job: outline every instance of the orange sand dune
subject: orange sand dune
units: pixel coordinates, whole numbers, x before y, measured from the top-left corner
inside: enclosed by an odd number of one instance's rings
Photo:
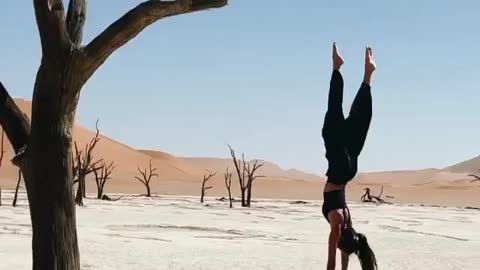
[[[152,179],[152,192],[160,194],[189,195],[199,195],[203,174],[207,169],[217,171],[217,175],[208,182],[214,187],[208,191],[208,195],[221,197],[226,195],[223,175],[227,167],[235,174],[231,159],[211,158],[177,157],[166,152],[147,150],[137,150],[102,135],[94,153],[95,158],[101,158],[107,162],[114,161],[115,169],[111,180],[107,183],[106,190],[113,193],[143,193],[144,189],[141,183],[137,182],[133,177],[138,175],[137,167],[146,168],[151,160],[160,177]],[[436,169],[430,169],[411,171],[401,171],[362,173],[348,186],[347,193],[349,200],[359,200],[366,186],[372,188],[372,193],[376,194],[384,187],[384,198],[395,203],[416,203],[442,205],[469,206],[480,207],[480,184],[471,182],[468,172],[476,169],[476,164],[480,164],[480,159],[477,158],[442,170]],[[305,173],[294,169],[286,170],[266,160],[265,165],[258,172],[266,178],[259,178],[254,184],[254,196],[265,198],[308,199],[322,199],[324,177]],[[9,161],[13,155],[13,150],[5,137],[5,155],[0,172],[0,184],[3,189],[14,189],[18,171]],[[94,137],[95,132],[76,125],[74,129],[74,138],[81,150]],[[16,99],[17,104],[29,116],[31,102],[23,99]],[[238,198],[238,179],[234,176],[232,180],[232,189],[234,196]],[[90,192],[95,192],[95,186],[93,181],[88,181],[87,188]]]

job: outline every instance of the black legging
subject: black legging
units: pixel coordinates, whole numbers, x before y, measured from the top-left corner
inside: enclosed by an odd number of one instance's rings
[[[371,90],[369,85],[362,83],[360,88],[354,100],[348,117],[345,119],[342,106],[343,102],[343,79],[341,74],[338,70],[334,70],[331,78],[327,112],[325,118],[322,134],[324,140],[326,151],[326,157],[329,163],[329,167],[327,172],[328,182],[339,184],[345,184],[356,176],[358,168],[358,157],[364,145],[366,139],[372,116],[372,105]]]

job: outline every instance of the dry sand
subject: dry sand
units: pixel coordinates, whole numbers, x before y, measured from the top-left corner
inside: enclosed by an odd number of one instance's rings
[[[328,226],[321,213],[321,201],[312,201],[305,205],[279,200],[260,200],[251,209],[227,208],[227,204],[208,198],[207,205],[200,205],[198,198],[166,196],[159,198],[129,198],[116,202],[86,200],[86,207],[77,208],[79,242],[81,253],[82,269],[120,270],[201,269],[205,270],[234,269],[283,269],[294,270],[325,269]],[[380,269],[396,270],[417,269],[442,270],[455,269],[480,270],[480,230],[480,211],[451,208],[387,205],[369,205],[349,203],[356,228],[367,235],[370,243],[377,255]],[[31,234],[29,214],[25,195],[21,194],[20,207],[14,208],[7,206],[0,207],[0,253],[1,269],[29,269],[31,265]],[[356,259],[352,257],[351,270],[360,270]],[[4,203],[11,198],[11,194],[4,194]]]

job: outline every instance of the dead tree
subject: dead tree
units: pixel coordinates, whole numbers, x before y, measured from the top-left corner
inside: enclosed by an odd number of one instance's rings
[[[144,1],[113,23],[86,45],[82,45],[83,30],[86,19],[87,0],[70,0],[66,11],[63,0],[33,0],[34,12],[40,39],[42,55],[34,86],[31,116],[31,124],[15,103],[4,86],[0,83],[0,122],[15,152],[12,162],[21,168],[26,186],[31,216],[32,230],[32,253],[33,270],[57,269],[80,270],[79,254],[76,227],[76,216],[75,203],[72,194],[72,160],[71,156],[72,136],[76,109],[83,86],[112,54],[150,25],[161,19],[177,15],[203,10],[222,7],[227,4],[227,0],[187,0],[165,1],[156,0]]]
[[[78,181],[77,191],[75,201],[78,205],[83,206],[83,200],[86,196],[86,177],[93,172],[99,168],[95,167],[103,160],[94,161],[93,151],[100,139],[99,135],[100,133],[98,127],[98,119],[96,125],[96,134],[91,140],[85,147],[83,151],[79,150],[76,142],[74,143],[75,149],[75,160],[73,168],[74,172],[74,183]]]
[[[383,195],[383,186],[382,186],[380,194],[377,196],[371,195],[370,190],[370,188],[365,188],[365,195],[364,193],[361,197],[361,202],[368,203],[375,203],[375,201],[379,203],[386,203],[388,204],[390,202],[387,202],[380,197]]]
[[[478,181],[480,181],[480,177],[474,174],[467,175],[470,177],[476,178],[471,181],[472,183]]]
[[[14,198],[12,204],[13,207],[16,207],[18,197],[18,193],[22,177],[22,175],[21,170],[18,170],[18,179],[15,191]]]
[[[114,199],[110,198],[108,195],[104,194],[103,194],[101,198],[101,200],[110,201],[117,201],[123,198],[125,196],[123,195],[122,195]]]
[[[227,188],[229,199],[229,205],[231,209],[233,206],[231,191],[231,187],[232,173],[229,172],[229,169],[228,166],[224,175],[225,183],[226,188]]]
[[[259,168],[265,164],[257,160],[250,162],[246,162],[245,159],[244,154],[242,154],[242,159],[237,158],[234,149],[230,145],[226,145],[229,147],[231,156],[238,176],[241,194],[242,207],[250,207],[251,203],[251,199],[254,180],[263,176],[256,176],[255,174]]]
[[[233,162],[236,170],[240,188],[241,196],[241,204],[242,208],[247,206],[246,199],[246,195],[248,179],[246,179],[246,164],[244,156],[244,154],[242,154],[242,159],[237,158],[234,149],[229,145],[228,145],[232,159]]]
[[[216,175],[216,172],[214,172],[208,171],[209,175],[207,176],[204,172],[203,178],[201,191],[201,195],[200,202],[203,203],[204,201],[204,197],[206,193],[206,191],[212,188],[212,186],[206,186],[207,181],[209,180]]]
[[[248,163],[245,169],[247,173],[247,202],[246,200],[247,207],[251,207],[251,200],[253,185],[253,183],[255,179],[265,177],[263,176],[256,176],[255,174],[259,168],[263,166],[265,164],[256,160],[252,162],[254,163]]]
[[[137,165],[137,169],[141,176],[141,178],[137,176],[135,176],[135,179],[142,183],[145,187],[147,191],[148,192],[144,195],[151,198],[151,189],[150,185],[152,177],[157,177],[158,179],[159,175],[156,172],[157,169],[152,167],[152,160],[150,160],[148,169],[146,168],[143,170],[141,170]]]
[[[97,199],[102,199],[104,194],[103,195],[105,185],[106,183],[110,178],[111,172],[112,174],[114,167],[115,169],[113,162],[112,162],[108,165],[106,165],[104,161],[102,164],[99,168],[95,168],[93,171],[94,174],[97,187]]]
[[[370,188],[364,188],[365,192],[361,197],[361,202],[371,202],[372,200],[372,198],[370,192]]]

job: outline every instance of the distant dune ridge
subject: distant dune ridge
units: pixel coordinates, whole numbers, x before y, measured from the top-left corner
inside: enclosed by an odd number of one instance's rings
[[[228,166],[233,173],[234,169],[231,159],[221,158],[179,157],[161,151],[147,150],[138,150],[102,135],[100,141],[94,151],[94,157],[103,159],[107,162],[114,161],[115,167],[111,180],[106,184],[106,193],[139,193],[144,192],[142,185],[133,179],[137,173],[137,166],[146,167],[151,159],[154,167],[158,168],[159,178],[153,180],[152,192],[160,194],[199,195],[202,176],[206,169],[217,171],[217,175],[210,181],[214,188],[206,194],[213,196],[226,196],[225,191],[223,174]],[[480,206],[480,182],[473,183],[467,174],[479,172],[480,166],[480,156],[443,169],[434,169],[364,173],[359,173],[356,179],[349,185],[347,193],[350,200],[358,200],[365,187],[371,187],[374,194],[379,192],[382,185],[385,190],[383,195],[394,197],[386,200],[399,203],[409,203],[466,206]],[[259,170],[259,174],[267,177],[256,180],[253,197],[296,199],[322,199],[324,176],[306,173],[295,169],[284,169],[273,163],[264,160],[265,165]],[[0,172],[0,184],[3,189],[13,189],[16,183],[17,169],[9,162],[13,155],[12,147],[5,136],[5,155]],[[95,132],[77,125],[74,128],[74,139],[81,148],[94,137]],[[20,108],[29,116],[31,108],[31,102],[23,99],[14,99]],[[87,181],[87,188],[89,192],[95,192],[95,185],[93,181]],[[233,191],[234,196],[238,196],[238,189],[237,178],[234,177]],[[242,149],[236,149],[240,154]],[[101,118],[99,125],[101,130]],[[224,150],[228,153],[228,147]]]
[[[480,173],[480,156],[478,156],[473,158],[459,163],[446,168],[444,169],[446,170],[454,172],[463,173]]]

